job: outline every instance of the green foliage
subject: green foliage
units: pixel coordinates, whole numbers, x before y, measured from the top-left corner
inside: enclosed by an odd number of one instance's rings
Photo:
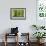
[[[39,26],[39,27],[36,25],[31,25],[37,29],[35,30],[44,29],[46,27],[44,26]]]
[[[40,29],[44,29],[45,27],[46,26],[41,26]]]
[[[38,29],[39,28],[35,25],[31,25],[36,28],[37,31]]]
[[[41,17],[44,17],[44,13],[39,13],[40,18]]]
[[[46,37],[46,33],[44,32],[36,32],[33,34],[37,39],[42,39],[45,35]]]
[[[36,25],[32,25],[32,26],[37,27]]]

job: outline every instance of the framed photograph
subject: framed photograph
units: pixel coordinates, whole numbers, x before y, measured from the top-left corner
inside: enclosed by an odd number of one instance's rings
[[[46,25],[46,0],[37,0],[36,3],[36,12],[37,10],[36,15],[36,24],[40,26],[41,24],[41,26],[44,25],[42,26]]]
[[[15,20],[25,20],[26,18],[26,8],[10,8],[10,19]]]
[[[46,1],[46,0],[37,0],[37,16],[40,18],[46,18],[46,3],[45,5]]]

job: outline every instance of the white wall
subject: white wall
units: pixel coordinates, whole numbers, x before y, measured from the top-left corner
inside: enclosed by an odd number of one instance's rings
[[[36,24],[36,0],[0,0],[0,34],[1,34],[5,32],[9,32],[9,29],[8,31],[6,30],[12,27],[17,27],[15,26],[19,27],[19,32],[29,32],[30,34],[30,36],[32,36],[32,32],[33,32],[31,28],[32,23],[33,24]],[[26,8],[26,20],[10,20],[10,8]]]

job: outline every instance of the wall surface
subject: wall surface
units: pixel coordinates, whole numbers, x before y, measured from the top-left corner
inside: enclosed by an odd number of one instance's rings
[[[35,32],[33,31],[32,30],[31,25],[34,24],[36,24],[36,0],[0,0],[0,34],[2,34],[6,32],[10,32],[10,29],[8,28],[14,27],[18,27],[19,28],[19,32],[29,32],[30,33],[30,37],[32,37],[32,32]],[[26,8],[26,20],[10,20],[10,8]],[[0,38],[1,38],[1,37],[0,36]]]

